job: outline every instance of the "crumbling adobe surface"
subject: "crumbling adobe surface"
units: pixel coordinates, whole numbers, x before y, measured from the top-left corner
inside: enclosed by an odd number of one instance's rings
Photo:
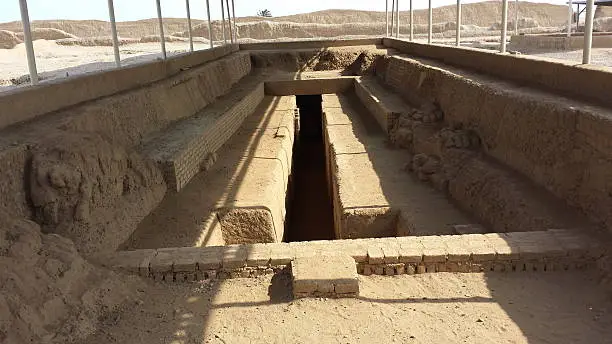
[[[253,68],[264,68],[278,71],[297,72],[325,71],[330,70],[342,70],[345,75],[358,75],[373,74],[377,68],[378,64],[384,61],[384,57],[388,52],[387,48],[375,46],[365,46],[361,47],[343,47],[319,49],[272,50],[250,51]]]
[[[0,300],[0,342],[13,344],[32,343],[64,343],[77,341],[97,331],[100,321],[115,312],[134,304],[138,295],[137,289],[145,283],[136,278],[117,274],[93,265],[82,258],[70,240],[55,234],[41,234],[41,228],[35,223],[25,219],[14,217],[4,210],[0,208]]]
[[[504,203],[494,202],[478,211],[497,230],[503,231],[511,227],[515,230],[537,230],[560,224],[558,218],[565,225],[585,223],[576,212],[563,205],[564,201],[579,208],[593,220],[611,229],[612,217],[610,194],[611,167],[606,157],[611,153],[605,136],[610,127],[607,121],[609,110],[577,102],[533,89],[520,88],[515,85],[440,64],[433,61],[394,56],[389,58],[384,81],[416,108],[410,112],[397,117],[391,137],[397,144],[410,149],[416,154],[415,171],[442,188],[448,188],[450,194],[473,211],[477,202],[499,195],[506,199]],[[538,214],[526,223],[519,214],[526,215]],[[435,167],[434,171],[422,171],[421,166]],[[435,124],[437,117],[444,119]],[[541,191],[537,185],[546,189]]]
[[[109,141],[96,134],[66,134],[52,137],[32,149],[29,189],[35,220],[42,225],[45,232],[60,234],[73,240],[81,252],[88,254],[116,249],[120,243],[128,237],[138,224],[160,201],[166,190],[161,174],[153,162],[144,160],[141,156]]]

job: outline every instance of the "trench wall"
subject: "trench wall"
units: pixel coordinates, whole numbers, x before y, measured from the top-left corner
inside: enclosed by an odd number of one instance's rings
[[[612,230],[612,139],[612,113],[609,109],[557,96],[534,89],[522,89],[513,84],[448,66],[431,60],[397,56],[391,56],[388,61],[386,71],[380,75],[385,82],[410,102],[417,105],[435,104],[443,111],[445,123],[451,127],[474,131],[480,137],[482,149],[487,155],[519,172],[570,204],[579,208],[591,218]],[[520,64],[516,73],[521,73]]]
[[[465,68],[499,78],[544,89],[567,96],[596,102],[608,106],[612,106],[612,98],[609,93],[612,88],[612,68],[592,65],[584,65],[574,62],[523,55],[500,54],[496,52],[464,47],[452,47],[433,44],[431,45],[388,38],[384,38],[383,42],[386,47],[394,49],[401,53],[416,56],[434,59],[449,65]]]
[[[61,79],[4,92],[0,96],[0,128],[13,124],[29,120],[37,116],[95,99],[140,87],[165,79],[178,74],[182,71],[216,60],[239,50],[238,45],[227,45],[212,49],[174,56],[164,60],[158,60],[146,63],[77,76],[65,79]]]

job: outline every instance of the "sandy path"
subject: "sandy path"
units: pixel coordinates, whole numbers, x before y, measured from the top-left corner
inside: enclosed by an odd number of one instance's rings
[[[457,274],[445,273],[387,277],[380,276],[360,277],[361,295],[360,299],[311,299],[291,300],[288,275],[261,277],[257,279],[238,279],[222,281],[211,284],[189,284],[177,285],[151,284],[147,290],[143,290],[143,303],[125,313],[108,319],[103,329],[83,342],[88,344],[125,343],[372,343],[601,343],[612,337],[612,303],[590,275],[583,272],[546,274]]]

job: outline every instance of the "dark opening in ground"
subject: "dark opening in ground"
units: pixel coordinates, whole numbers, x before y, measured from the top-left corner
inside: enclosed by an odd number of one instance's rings
[[[292,198],[288,207],[289,218],[285,241],[331,240],[335,238],[334,230],[332,201],[329,196],[326,174],[326,157],[323,136],[322,105],[322,95],[302,95],[296,97],[297,106],[300,110],[300,131],[294,147],[294,156],[292,181],[293,189]]]

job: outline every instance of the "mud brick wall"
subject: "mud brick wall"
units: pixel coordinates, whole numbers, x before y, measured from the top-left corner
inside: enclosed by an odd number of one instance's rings
[[[414,103],[436,103],[445,114],[445,122],[450,126],[476,131],[486,154],[521,173],[572,205],[578,207],[592,219],[612,230],[612,119],[612,113],[609,109],[595,106],[532,89],[526,90],[515,85],[428,61],[394,56],[389,59],[384,79],[408,101]]]

